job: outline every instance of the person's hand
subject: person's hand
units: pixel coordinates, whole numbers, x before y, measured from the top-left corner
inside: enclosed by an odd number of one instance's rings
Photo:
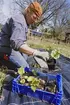
[[[33,55],[35,56],[39,56],[42,57],[46,62],[46,59],[49,59],[49,53],[44,51],[41,52],[41,51],[36,50]]]

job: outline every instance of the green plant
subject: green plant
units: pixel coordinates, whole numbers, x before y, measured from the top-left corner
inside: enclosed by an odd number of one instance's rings
[[[0,96],[2,92],[2,88],[4,80],[6,76],[6,74],[0,71]]]
[[[58,59],[60,56],[60,51],[57,49],[52,49],[52,47],[50,46],[45,50],[48,50],[50,58]]]
[[[23,84],[27,86],[30,86],[33,91],[34,91],[35,93],[36,89],[46,90],[47,91],[54,92],[57,90],[55,89],[56,87],[54,83],[54,81],[51,83],[49,83],[48,78],[43,77],[45,78],[38,77],[40,76],[36,74],[38,73],[34,70],[31,71],[33,72],[25,72],[23,68],[24,67],[22,67],[18,69],[18,73],[20,74],[20,79],[17,81],[21,84]],[[54,84],[53,86],[51,85]],[[49,84],[50,84],[50,85],[49,86]]]
[[[25,72],[23,67],[20,67],[18,70],[18,74],[22,76]]]
[[[28,83],[28,84],[35,93],[35,89],[36,90],[38,86],[40,81],[36,78],[32,76],[26,76],[29,74],[25,72],[23,68],[24,67],[22,67],[18,69],[18,74],[20,75],[20,79],[19,83],[24,84],[25,84],[26,80]],[[32,70],[33,75],[36,76],[37,76],[37,72],[34,70]]]
[[[52,50],[50,55],[52,58],[57,59],[60,57],[60,53],[57,49],[53,49],[55,50]]]
[[[58,49],[53,49],[53,51],[51,46],[49,46],[48,49],[49,55],[49,59],[47,61],[49,71],[50,70],[55,70],[56,62],[56,58],[57,60],[60,56],[60,53]]]
[[[29,77],[28,77],[27,81],[28,81],[30,85],[32,90],[35,92],[35,91],[37,88],[38,87],[39,87],[40,80],[32,76],[31,76]]]

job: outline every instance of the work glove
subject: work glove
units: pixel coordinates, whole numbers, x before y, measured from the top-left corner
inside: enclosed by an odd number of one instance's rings
[[[49,54],[46,50],[46,53],[45,51],[41,51],[35,50],[33,54],[33,56],[37,56],[42,57],[45,61],[49,59]]]

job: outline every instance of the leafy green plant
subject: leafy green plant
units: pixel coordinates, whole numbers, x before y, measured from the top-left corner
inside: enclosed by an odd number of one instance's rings
[[[39,85],[40,81],[40,80],[32,76],[30,76],[27,80],[30,84],[32,90],[35,92],[35,91]]]
[[[28,82],[28,86],[29,84],[31,88],[35,93],[35,89],[36,91],[38,84],[39,86],[39,80],[36,78],[32,76],[27,76],[27,72],[26,74],[23,67],[22,67],[18,69],[18,74],[20,75],[20,79],[19,83],[24,84],[25,84],[26,80]],[[37,72],[34,70],[32,70],[33,75],[36,76],[37,76]]]
[[[60,53],[57,49],[53,49],[55,50],[52,50],[50,55],[51,55],[52,58],[57,59],[60,57]]]
[[[25,72],[23,67],[20,67],[18,70],[18,74],[21,75],[23,75]]]
[[[48,50],[49,54],[49,59],[47,61],[49,71],[50,70],[55,70],[56,64],[56,59],[57,59],[60,57],[60,53],[58,49],[55,49],[51,50],[53,49],[49,46]]]
[[[2,93],[2,88],[4,80],[5,80],[6,74],[0,71],[0,96]]]
[[[60,57],[60,51],[57,49],[52,49],[52,47],[50,45],[48,48],[50,58],[48,59],[52,58],[57,59]]]
[[[49,91],[54,92],[55,90],[55,86],[54,84],[52,89],[50,84],[50,88],[48,84],[47,86],[47,81],[48,83],[47,79],[43,78],[40,78],[38,74],[37,76],[37,72],[34,70],[31,71],[33,72],[25,72],[23,68],[24,67],[22,67],[18,69],[18,72],[20,76],[20,80],[19,78],[18,82],[23,85],[30,86],[33,91],[35,92],[37,88],[38,89],[45,90],[45,89]],[[31,73],[32,73],[32,74],[31,75]]]
[[[25,82],[25,79],[21,79],[20,82],[22,84],[26,83]]]

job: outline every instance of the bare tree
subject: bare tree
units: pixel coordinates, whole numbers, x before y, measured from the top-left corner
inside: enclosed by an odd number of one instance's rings
[[[37,0],[42,6],[43,10],[43,14],[41,19],[40,17],[40,21],[39,19],[38,23],[32,25],[32,27],[36,28],[38,26],[46,23],[48,26],[50,20],[52,24],[53,23],[53,24],[54,25],[50,24],[52,28],[53,27],[55,30],[56,24],[65,24],[65,22],[67,22],[65,14],[65,11],[63,9],[68,7],[66,6],[65,8],[66,1],[68,0]],[[37,1],[35,0],[13,0],[17,3],[15,4],[18,4],[21,8],[22,9],[26,8],[29,4],[30,3],[34,1]],[[63,13],[64,11],[64,15]]]

